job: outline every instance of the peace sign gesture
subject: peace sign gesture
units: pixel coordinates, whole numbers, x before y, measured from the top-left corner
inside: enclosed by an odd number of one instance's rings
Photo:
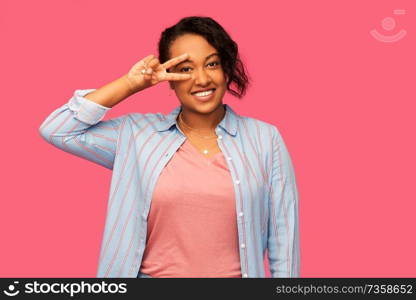
[[[181,55],[173,58],[169,60],[162,64],[160,64],[159,60],[152,54],[144,58],[135,64],[133,66],[129,71],[126,77],[129,82],[130,86],[134,92],[136,92],[157,84],[158,83],[164,81],[170,81],[187,80],[191,78],[191,74],[170,73],[166,70],[173,66],[174,66],[188,58],[189,54],[185,53]]]

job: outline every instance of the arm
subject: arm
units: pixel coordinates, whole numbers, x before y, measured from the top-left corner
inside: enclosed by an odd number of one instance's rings
[[[268,256],[270,272],[273,278],[280,277],[299,277],[300,269],[300,249],[298,215],[298,196],[295,173],[291,159],[283,139],[275,125],[273,131],[273,146],[271,186],[271,191],[269,201],[268,236],[267,244],[268,246]]]
[[[71,98],[68,102],[51,113],[40,126],[39,131],[45,141],[62,150],[96,163],[112,170],[116,152],[118,135],[120,126],[123,120],[127,116],[123,116],[105,121],[101,121],[110,107],[106,107],[100,104],[87,99],[85,95],[96,89],[87,89],[85,90],[76,90]]]
[[[128,115],[105,121],[101,121],[108,110],[129,96],[137,92],[163,81],[172,81],[187,80],[191,78],[190,74],[169,73],[165,70],[188,58],[188,53],[173,58],[162,64],[151,54],[135,64],[128,73],[98,89],[76,90],[73,97],[68,102],[51,113],[41,125],[39,131],[42,137],[49,143],[67,152],[81,157],[101,165],[109,169],[113,168],[120,128],[124,125]]]

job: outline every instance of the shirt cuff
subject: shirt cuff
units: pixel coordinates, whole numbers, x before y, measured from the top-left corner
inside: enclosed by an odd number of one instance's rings
[[[77,89],[71,98],[68,102],[68,106],[71,111],[73,111],[75,118],[85,123],[90,125],[94,125],[99,122],[103,119],[107,111],[111,109],[110,107],[106,107],[97,103],[85,98],[84,96],[89,93],[97,89]]]

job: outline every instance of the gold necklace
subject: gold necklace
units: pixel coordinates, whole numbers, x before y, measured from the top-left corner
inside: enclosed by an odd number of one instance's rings
[[[179,118],[181,122],[182,123],[192,131],[196,131],[199,130],[191,127],[187,124],[186,124],[182,118],[182,111],[179,115]],[[206,136],[198,134],[195,132],[193,133],[196,135],[197,135],[202,138],[207,139],[216,138],[217,136],[218,135],[214,135]]]
[[[205,139],[209,139],[216,138],[218,137],[216,135],[206,136],[201,135],[191,131],[194,130],[198,130],[196,129],[191,127],[183,121],[182,116],[182,111],[179,115],[179,119],[181,123],[190,129],[191,129],[190,133],[194,134]],[[209,153],[208,149],[204,149],[202,152],[207,155]]]

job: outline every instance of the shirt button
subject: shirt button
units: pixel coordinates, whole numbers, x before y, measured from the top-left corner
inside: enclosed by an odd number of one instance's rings
[[[245,244],[243,242],[241,245],[242,248],[245,248]]]
[[[239,180],[235,180],[235,183],[238,184],[241,182]]]
[[[232,158],[231,157],[227,157],[228,160],[232,160]]]
[[[244,215],[243,212],[240,212],[239,215],[240,217]]]
[[[245,273],[244,272],[243,277],[247,278],[249,276],[247,275],[249,274]]]
[[[219,135],[218,138],[221,139],[222,139],[222,135]]]

